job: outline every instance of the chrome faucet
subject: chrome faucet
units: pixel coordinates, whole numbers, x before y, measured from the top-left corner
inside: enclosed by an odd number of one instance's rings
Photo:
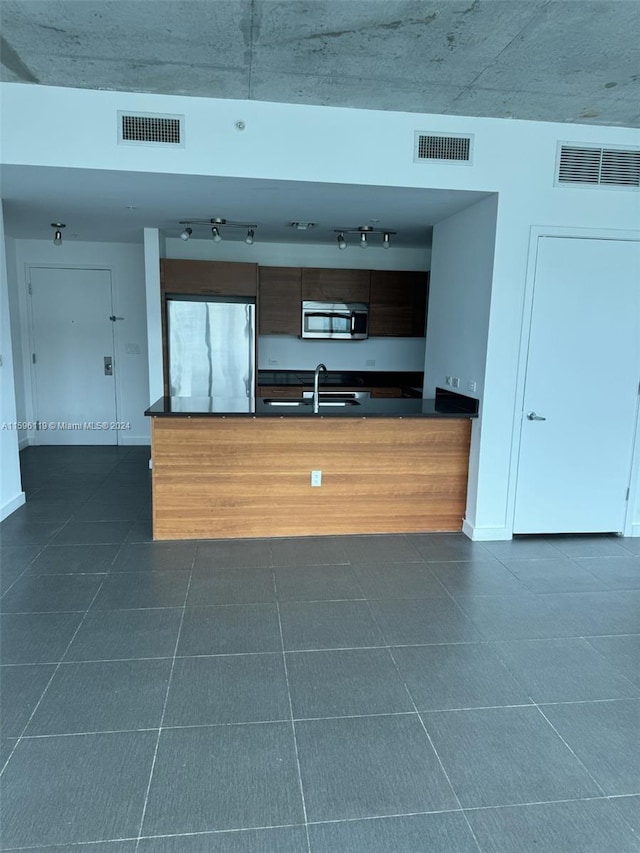
[[[327,373],[327,369],[324,363],[319,363],[315,369],[314,378],[313,406],[313,413],[319,413],[319,379],[320,371]]]

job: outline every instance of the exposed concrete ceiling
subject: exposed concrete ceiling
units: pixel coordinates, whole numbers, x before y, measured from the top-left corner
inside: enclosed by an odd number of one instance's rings
[[[633,0],[337,0],[2,0],[2,80],[35,84],[402,111],[630,126],[640,125],[640,3]]]
[[[1,80],[19,83],[402,111],[640,127],[640,3],[632,0],[361,0],[57,0],[1,0]],[[179,219],[216,216],[250,222],[258,194],[262,213],[256,238],[287,242],[294,235],[288,221],[322,222],[322,226],[294,239],[326,243],[335,227],[370,224],[399,231],[396,245],[425,246],[433,223],[479,198],[481,194],[335,185],[299,185],[265,181],[173,180],[174,176],[131,176],[60,169],[40,170],[4,167],[2,176],[6,231],[13,236],[47,239],[52,221],[67,221],[66,239],[139,241],[144,224],[177,236]],[[207,203],[214,189],[220,206],[214,212]]]

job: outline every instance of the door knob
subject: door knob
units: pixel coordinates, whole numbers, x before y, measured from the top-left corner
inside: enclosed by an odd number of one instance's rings
[[[537,415],[535,411],[529,411],[526,416],[528,420],[533,421],[545,421],[546,419],[545,417]]]
[[[111,356],[104,356],[104,375],[109,376],[113,376],[113,361]]]

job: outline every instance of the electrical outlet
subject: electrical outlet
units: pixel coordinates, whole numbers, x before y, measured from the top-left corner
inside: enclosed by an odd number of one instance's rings
[[[277,366],[281,363],[280,362],[279,358],[275,357],[269,357],[267,361],[268,365],[271,366]]]
[[[454,379],[450,376],[446,376],[445,381],[448,386],[452,386],[453,380]]]
[[[375,359],[366,359],[365,364],[365,366],[371,367],[375,366],[376,362]]]
[[[322,483],[322,470],[311,470],[311,487],[321,487]]]
[[[460,381],[459,377],[451,377],[451,383],[452,387],[457,388],[459,388],[460,382]]]
[[[468,381],[467,384],[467,391],[472,392],[476,392],[477,383],[474,381]]]

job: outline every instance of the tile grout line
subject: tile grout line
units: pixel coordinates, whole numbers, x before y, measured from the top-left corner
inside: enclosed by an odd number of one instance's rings
[[[193,562],[185,592],[180,623],[177,634],[167,686],[157,734],[156,742],[143,804],[135,850],[137,853],[141,837],[148,804],[149,797],[159,748],[163,725],[177,657],[177,652],[181,636],[186,610],[186,602],[187,602],[193,574],[193,564],[195,564],[195,551],[194,553]]]
[[[298,778],[298,783],[301,799],[305,830],[307,845],[307,853],[311,853],[311,846],[308,825],[308,818],[303,784],[302,779],[298,745],[296,729],[294,719],[293,708],[283,633],[275,570],[273,570],[272,575],[279,629],[282,651],[282,655],[287,691],[291,722]]]
[[[54,670],[31,713],[21,733],[14,744],[9,754],[0,771],[0,778],[2,777],[14,753],[24,736],[26,731],[45,696],[62,663],[63,659],[87,617],[91,607],[97,598],[102,588],[104,582],[103,578],[86,610],[69,641],[64,651],[57,662]],[[81,611],[72,611],[75,612],[83,612]]]
[[[402,682],[409,699],[419,722],[435,755],[439,765],[453,795],[463,815],[466,824],[477,848],[480,853],[482,852],[480,845],[473,829],[463,810],[461,802],[430,735],[422,718],[409,688],[393,654],[390,646],[386,646],[387,650],[399,677]],[[372,608],[369,606],[370,614],[379,631],[384,639],[386,639],[382,628],[376,619]]]
[[[580,766],[596,786],[598,790],[602,792],[603,798],[608,796],[603,788],[584,763],[549,719],[544,712],[539,704],[536,702],[535,707],[538,712],[578,763]],[[610,700],[614,702],[619,700]]]
[[[4,598],[5,596],[28,571],[32,565],[49,545],[49,541],[46,544],[42,545],[42,543],[34,543],[36,547],[40,548],[40,549],[31,560],[9,586],[0,595],[0,600]],[[14,546],[5,546],[9,548]]]

